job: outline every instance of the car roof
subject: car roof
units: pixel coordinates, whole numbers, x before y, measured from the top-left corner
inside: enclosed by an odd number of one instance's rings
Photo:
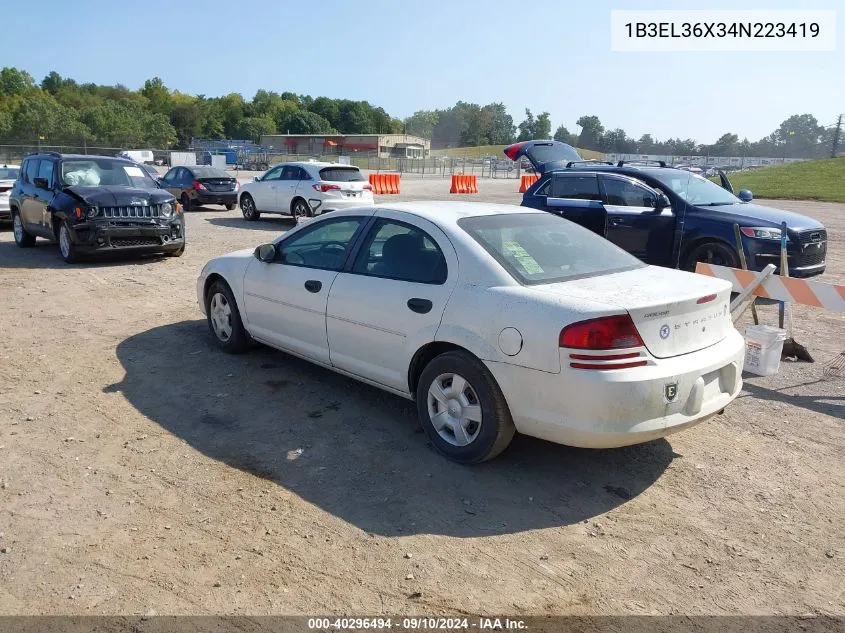
[[[309,161],[297,161],[293,162],[278,163],[281,165],[290,166],[311,167],[318,168],[335,167],[359,169],[357,166],[343,164],[335,162]]]
[[[616,165],[593,165],[575,166],[563,169],[554,170],[552,173],[595,173],[599,172],[606,173],[613,173],[635,177],[640,174],[644,174],[652,176],[672,172],[687,174],[694,173],[684,169],[677,169],[670,167],[640,166],[631,164],[620,167]]]
[[[420,217],[438,225],[453,224],[461,218],[493,215],[512,214],[542,214],[546,212],[516,205],[480,202],[446,201],[422,201],[418,202],[408,202],[377,204],[377,208],[402,212]]]

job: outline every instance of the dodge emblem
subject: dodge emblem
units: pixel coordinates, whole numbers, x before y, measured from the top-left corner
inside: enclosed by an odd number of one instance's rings
[[[669,337],[670,333],[670,328],[667,324],[663,324],[659,330],[659,334],[662,339],[666,339]]]
[[[678,395],[678,382],[673,382],[671,383],[666,383],[664,386],[664,397],[667,403],[672,403],[677,399]]]

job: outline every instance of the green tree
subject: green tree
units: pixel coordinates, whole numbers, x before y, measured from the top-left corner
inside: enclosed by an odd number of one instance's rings
[[[482,112],[489,113],[489,128],[487,136],[486,144],[509,144],[513,142],[516,128],[514,125],[513,119],[508,113],[503,103],[491,103],[482,107]]]
[[[551,129],[550,112],[544,112],[537,116],[534,129],[534,139],[547,139],[551,138]]]
[[[526,141],[535,138],[535,132],[536,120],[530,109],[525,108],[525,119],[518,125],[519,133],[517,137],[517,141]]]
[[[431,139],[433,135],[433,131],[439,120],[441,114],[437,111],[425,110],[419,110],[404,120],[405,129],[408,134],[416,135],[425,138]]]
[[[280,127],[279,132],[285,134],[327,134],[336,133],[336,131],[326,119],[312,112],[298,110],[286,119]]]
[[[170,91],[159,77],[146,80],[144,86],[140,92],[148,101],[150,110],[155,113],[160,113],[169,116],[173,107],[173,102]]]
[[[41,91],[37,91],[22,97],[18,100],[11,117],[11,126],[9,134],[15,140],[30,142],[43,136],[48,142],[57,143],[74,143],[92,139],[91,133],[85,125],[80,122],[75,111],[60,104],[48,93]]]
[[[576,145],[578,140],[576,136],[570,133],[568,129],[563,125],[562,125],[557,128],[553,137],[555,140],[572,145]]]
[[[33,89],[35,85],[33,79],[29,73],[23,70],[20,70],[14,67],[4,67],[0,72],[0,96],[21,96]]]
[[[601,123],[598,117],[594,115],[584,115],[577,120],[576,125],[582,128],[578,138],[578,147],[595,150],[599,150],[601,145],[601,139],[604,132],[604,128]]]
[[[274,120],[268,116],[260,117],[245,117],[238,122],[233,133],[236,138],[241,139],[246,139],[258,143],[263,135],[276,134],[276,125]]]

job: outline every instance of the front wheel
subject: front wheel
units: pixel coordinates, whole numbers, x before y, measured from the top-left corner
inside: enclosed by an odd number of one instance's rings
[[[698,262],[734,268],[739,268],[740,264],[738,255],[735,250],[726,244],[714,241],[700,244],[692,249],[685,260],[684,269],[693,273]]]
[[[227,204],[226,203],[225,208],[227,211],[231,211],[234,210],[235,206],[235,204]]]
[[[256,207],[253,199],[250,195],[245,193],[241,196],[240,205],[244,218],[249,221],[254,221],[260,219],[260,214]]]
[[[77,263],[79,260],[79,255],[77,251],[76,245],[73,241],[71,235],[70,230],[66,222],[62,221],[59,227],[58,236],[59,251],[64,261],[70,264]]]
[[[509,445],[515,433],[515,428],[505,398],[494,378],[483,364],[467,352],[453,351],[442,354],[431,361],[422,372],[416,392],[418,414],[424,430],[435,448],[449,459],[461,463],[469,464],[483,462],[497,456]]]
[[[224,281],[218,280],[213,283],[206,294],[206,310],[208,326],[218,346],[225,352],[235,354],[245,352],[249,347],[250,338],[243,325],[232,291]]]
[[[34,246],[36,237],[25,231],[19,212],[15,211],[13,214],[13,232],[16,245],[22,248],[28,248]]]

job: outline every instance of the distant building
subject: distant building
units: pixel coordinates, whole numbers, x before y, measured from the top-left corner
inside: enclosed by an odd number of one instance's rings
[[[391,134],[351,135],[338,134],[320,135],[290,134],[262,135],[260,144],[270,151],[312,156],[323,155],[353,155],[357,153],[378,153],[379,158],[423,158],[429,156],[431,143],[429,139],[407,134]]]

